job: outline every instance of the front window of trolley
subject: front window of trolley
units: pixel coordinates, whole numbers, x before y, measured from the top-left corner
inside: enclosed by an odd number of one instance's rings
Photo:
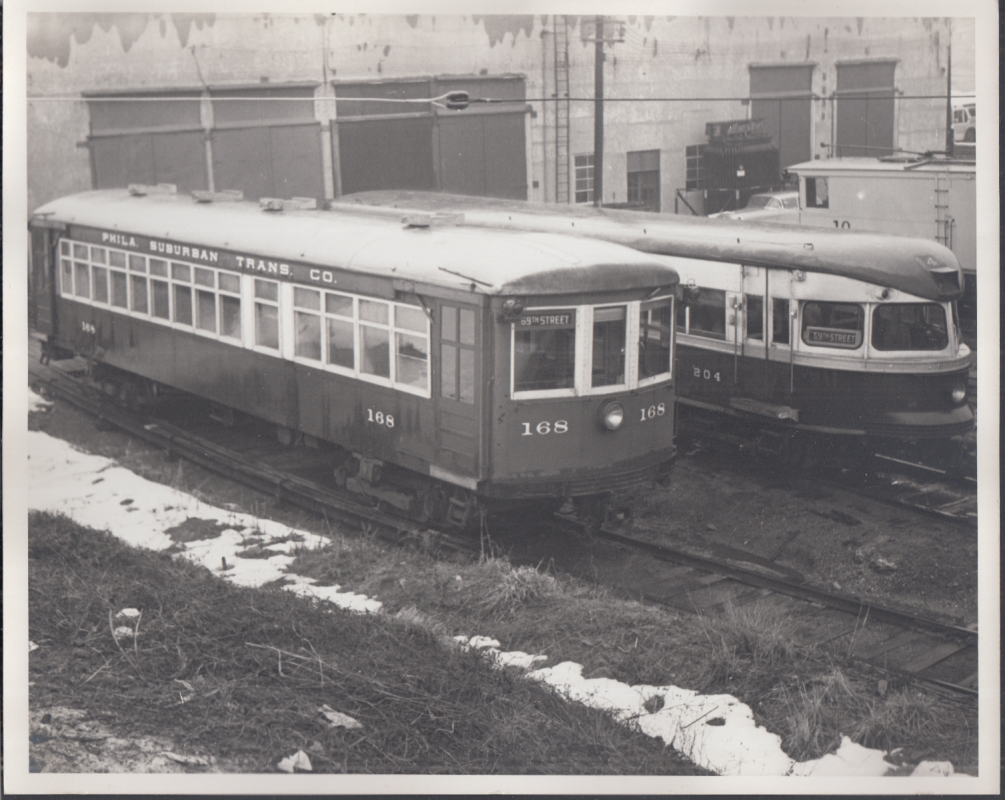
[[[872,328],[871,343],[873,348],[880,351],[941,351],[949,346],[949,337],[946,310],[941,304],[933,303],[898,303],[881,305],[875,308],[872,315]]]
[[[514,364],[513,392],[543,391],[574,388],[575,356],[576,309],[560,309],[535,309],[521,317],[514,325],[514,339],[513,344]]]
[[[674,300],[671,295],[642,301],[563,307],[527,307],[512,324],[512,393],[515,398],[555,397],[610,393],[666,381],[671,377]]]

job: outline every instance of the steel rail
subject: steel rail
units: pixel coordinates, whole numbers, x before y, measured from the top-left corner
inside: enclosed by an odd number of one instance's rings
[[[848,595],[840,594],[766,574],[771,568],[749,569],[741,566],[731,560],[699,555],[641,540],[602,528],[595,534],[600,538],[644,552],[663,560],[725,576],[742,583],[814,603],[860,617],[867,615],[872,619],[911,629],[925,629],[947,636],[964,639],[966,644],[977,644],[978,634],[975,630],[919,616]]]

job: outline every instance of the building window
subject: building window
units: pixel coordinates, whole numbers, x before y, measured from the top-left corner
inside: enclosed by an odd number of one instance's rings
[[[627,155],[627,201],[633,206],[650,211],[660,211],[660,183],[659,150],[630,152]]]
[[[575,155],[575,178],[576,182],[575,197],[575,203],[590,203],[594,201],[594,154]]]
[[[696,190],[702,188],[704,179],[703,168],[703,157],[706,145],[701,144],[697,145],[691,145],[686,147],[686,171],[685,190]]]

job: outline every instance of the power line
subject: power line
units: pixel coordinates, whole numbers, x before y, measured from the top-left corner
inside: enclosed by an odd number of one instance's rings
[[[915,95],[900,94],[891,88],[857,93],[839,93],[825,96],[810,94],[798,97],[748,96],[609,97],[605,96],[605,102],[748,102],[752,100],[814,100],[887,99],[891,96],[898,100],[945,100],[947,94]],[[248,95],[229,97],[212,95],[210,99],[214,102],[312,102],[428,104],[443,105],[439,101],[446,99],[447,95],[431,98],[325,97],[321,96],[299,97],[272,97]],[[201,98],[194,94],[175,96],[148,97],[126,96],[34,95],[27,95],[27,101],[58,102],[70,101],[75,102],[196,102]],[[563,101],[582,102],[594,102],[594,97],[540,97],[536,98],[471,98],[468,102],[497,104],[514,103],[538,103]],[[976,98],[974,92],[964,93],[953,93],[953,99]],[[280,84],[272,88],[283,88]]]

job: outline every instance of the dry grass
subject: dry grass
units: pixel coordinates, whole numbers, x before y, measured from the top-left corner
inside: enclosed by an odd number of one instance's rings
[[[693,774],[700,772],[655,741],[631,733],[602,713],[571,704],[506,670],[494,670],[482,656],[443,645],[443,623],[416,607],[402,611],[397,619],[329,610],[287,591],[236,587],[181,559],[128,547],[109,534],[83,528],[62,517],[33,513],[29,521],[29,632],[40,648],[31,654],[31,708],[78,707],[123,737],[151,735],[173,739],[175,752],[214,757],[245,772],[272,771],[279,760],[303,748],[317,772],[390,773],[454,773]],[[481,571],[498,574],[503,586],[496,610],[532,601],[549,583],[498,565]],[[142,610],[136,639],[115,641],[109,619],[125,606]],[[362,722],[361,731],[327,727],[317,709],[325,704]],[[32,743],[35,768],[44,768],[45,746]]]
[[[888,751],[905,746],[916,748],[923,742],[937,742],[944,736],[946,719],[941,716],[935,700],[914,689],[903,687],[879,697],[873,684],[850,678],[840,669],[834,669],[829,673],[796,682],[794,686],[779,686],[778,694],[785,711],[786,731],[785,742],[791,753],[823,752],[837,744],[841,732],[864,746]]]
[[[725,676],[728,681],[736,675],[745,674],[749,683],[761,676],[770,679],[780,671],[784,672],[805,655],[793,646],[793,628],[790,620],[764,605],[754,604],[739,606],[728,604],[720,614],[701,614],[698,619],[712,648],[713,671],[709,677],[710,683]]]

